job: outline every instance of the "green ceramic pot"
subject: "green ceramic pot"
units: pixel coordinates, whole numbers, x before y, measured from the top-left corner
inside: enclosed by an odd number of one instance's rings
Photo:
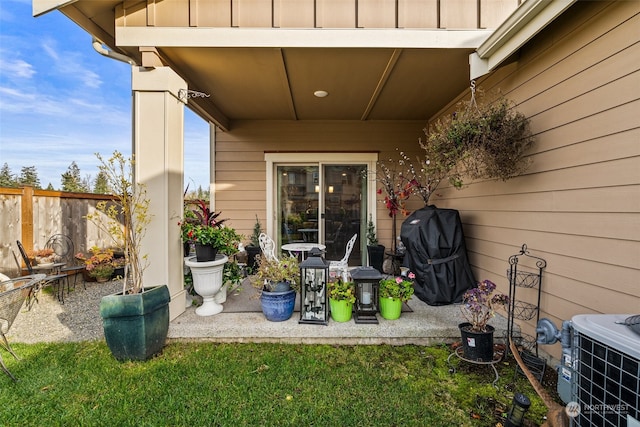
[[[385,298],[381,297],[379,300],[379,307],[381,316],[385,319],[390,320],[395,320],[399,318],[401,314],[402,304],[402,300],[398,298]]]
[[[330,298],[329,300],[331,313],[331,317],[334,321],[339,322],[347,322],[351,320],[352,314],[352,310],[353,304],[345,300],[338,300]]]
[[[161,351],[165,344],[169,325],[169,309],[170,295],[167,285],[148,288],[143,293],[125,295],[121,293],[108,295],[102,298],[100,304],[100,313],[103,320],[104,335],[108,346],[115,358],[120,361],[131,360],[146,360]]]

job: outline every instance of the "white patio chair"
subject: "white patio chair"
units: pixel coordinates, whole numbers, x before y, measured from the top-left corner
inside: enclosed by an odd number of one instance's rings
[[[357,238],[357,233],[351,237],[347,243],[344,257],[338,261],[329,261],[329,268],[330,276],[333,276],[339,274],[341,275],[343,281],[348,281],[348,261],[356,240]]]
[[[268,260],[273,260],[277,261],[278,259],[275,254],[275,242],[269,236],[262,232],[259,236],[259,243],[264,257]]]

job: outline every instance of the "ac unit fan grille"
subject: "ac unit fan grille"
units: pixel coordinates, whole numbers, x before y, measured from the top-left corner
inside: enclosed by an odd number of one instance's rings
[[[640,420],[640,361],[598,341],[586,335],[578,334],[578,369],[577,392],[581,406],[581,414],[576,418],[577,426],[593,426],[622,427],[627,426],[627,414]]]

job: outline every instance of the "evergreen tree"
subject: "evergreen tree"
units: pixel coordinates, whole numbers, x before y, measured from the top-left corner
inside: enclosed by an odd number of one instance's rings
[[[26,167],[22,167],[20,176],[18,180],[19,185],[25,185],[32,186],[37,189],[42,189],[38,176],[37,171],[35,166],[28,166]]]
[[[84,178],[82,180],[82,185],[85,190],[83,191],[88,193],[91,192],[92,184],[93,180],[91,176],[91,174],[86,174]]]
[[[47,190],[52,191],[56,190],[55,189],[52,184],[53,183],[49,183],[46,189]]]
[[[66,172],[62,174],[62,191],[73,192],[87,192],[90,190],[84,186],[80,173],[80,170],[75,161],[73,161]]]
[[[5,162],[0,170],[0,187],[13,187],[17,186],[17,182],[10,169],[8,164]]]
[[[106,175],[103,171],[99,171],[94,181],[94,188],[93,192],[97,194],[110,194],[111,192],[108,184],[108,180]]]

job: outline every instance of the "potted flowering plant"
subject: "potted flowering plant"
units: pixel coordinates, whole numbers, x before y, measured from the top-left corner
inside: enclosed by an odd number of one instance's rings
[[[299,280],[300,272],[298,259],[294,257],[286,257],[282,259],[269,258],[258,255],[258,268],[251,280],[252,285],[259,290],[268,292],[281,291],[291,289],[295,291],[299,291]]]
[[[196,207],[193,209],[185,209],[185,215],[184,220],[179,223],[183,242],[190,241],[195,242],[197,262],[203,262],[214,261],[218,252],[227,255],[232,255],[237,251],[237,247],[241,240],[241,236],[235,232],[234,228],[226,227],[224,223],[227,219],[218,219],[222,212],[215,212],[209,209],[205,201],[200,200],[190,202]]]
[[[55,261],[54,256],[55,258],[54,250],[50,248],[46,248],[42,249],[33,251],[28,254],[30,260],[34,260],[33,265],[40,265],[53,263]]]
[[[300,289],[300,270],[297,258],[293,257],[286,257],[282,259],[270,258],[259,255],[257,258],[258,269],[251,278],[251,283],[259,292],[263,314],[269,321],[284,321],[289,319],[293,313],[296,298],[296,294]]]
[[[352,307],[356,300],[355,293],[355,283],[351,282],[346,282],[339,278],[337,280],[328,284],[328,293],[332,320],[339,322],[345,322],[350,320],[352,316]]]
[[[489,361],[493,360],[493,336],[494,328],[488,324],[489,320],[495,316],[495,310],[500,306],[507,305],[509,300],[508,296],[502,293],[494,293],[497,285],[488,279],[478,283],[476,287],[469,290],[463,295],[463,303],[460,310],[467,321],[458,325],[461,332],[464,356],[472,360]]]
[[[390,320],[394,320],[399,318],[401,313],[402,303],[408,301],[414,293],[413,280],[416,276],[410,271],[407,276],[408,280],[401,276],[392,277],[380,280],[379,291],[379,302],[380,312],[383,318]]]
[[[196,309],[196,314],[203,316],[215,315],[223,311],[222,303],[226,301],[227,289],[224,279],[224,268],[230,257],[236,253],[242,238],[233,228],[225,226],[225,219],[218,219],[222,212],[214,212],[203,199],[190,202],[194,207],[180,224],[183,240],[187,239],[195,243],[196,257],[186,259],[185,263],[192,273],[194,289],[203,299],[202,305]]]
[[[75,258],[84,262],[86,271],[90,277],[94,278],[99,282],[105,282],[111,279],[116,267],[120,266],[120,264],[114,257],[114,251],[111,249],[101,249],[96,246],[89,249],[91,256],[87,258],[82,252],[75,255]]]

